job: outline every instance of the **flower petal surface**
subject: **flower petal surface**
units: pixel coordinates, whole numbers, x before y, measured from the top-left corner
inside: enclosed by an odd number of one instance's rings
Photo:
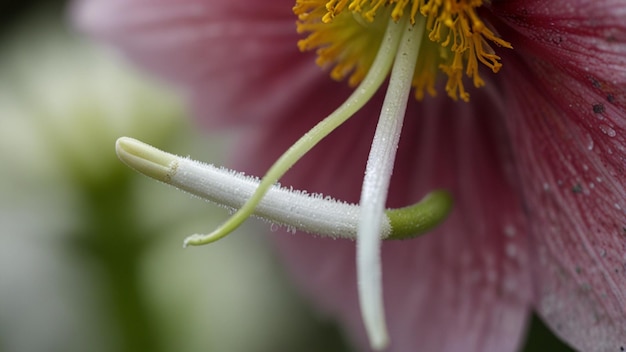
[[[76,3],[73,10],[75,21],[85,31],[116,46],[145,67],[178,84],[191,98],[196,116],[211,126],[244,122],[249,126],[272,121],[276,116],[271,111],[293,106],[306,97],[296,97],[285,93],[285,87],[305,91],[313,76],[319,75],[319,69],[310,63],[315,59],[309,54],[301,54],[296,45],[299,36],[295,28],[296,16],[292,13],[293,1],[201,0],[83,0]]]
[[[507,117],[520,173],[532,232],[531,251],[538,310],[555,332],[579,350],[590,351],[620,351],[626,349],[626,25],[626,4],[622,1],[531,1],[494,2],[495,9],[513,30],[506,34],[514,44],[517,58],[509,58],[513,65],[502,70],[510,108]]]

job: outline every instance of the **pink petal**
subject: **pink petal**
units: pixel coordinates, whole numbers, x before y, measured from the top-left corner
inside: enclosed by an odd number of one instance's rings
[[[197,116],[205,122],[220,123],[242,122],[248,124],[264,123],[276,119],[274,111],[297,106],[300,100],[284,92],[287,86],[305,92],[311,79],[319,74],[320,69],[314,65],[312,55],[302,55],[295,46],[299,37],[295,29],[295,16],[292,12],[293,1],[279,0],[257,2],[241,0],[84,0],[77,3],[74,9],[76,21],[84,30],[117,45],[127,54],[147,67],[183,87],[191,94]]]
[[[531,62],[535,76],[509,76],[509,87],[515,99],[510,103],[509,123],[515,132],[514,141],[526,201],[535,233],[533,250],[539,265],[535,271],[540,296],[539,309],[561,336],[582,350],[589,351],[617,350],[621,346],[626,346],[626,194],[625,188],[626,144],[626,111],[623,104],[610,104],[600,88],[594,89],[592,82],[573,79],[559,67],[546,62]]]
[[[533,232],[532,251],[539,311],[556,333],[577,348],[586,351],[617,351],[626,348],[626,59],[626,4],[622,1],[510,1],[502,5],[507,11],[508,20],[521,32],[511,38],[522,61],[503,69],[509,100],[508,124],[513,134],[513,143]]]
[[[504,38],[513,41],[515,55],[530,58],[537,56],[543,60],[555,63],[563,70],[573,76],[586,79],[597,85],[593,80],[603,80],[614,85],[619,82],[623,84],[612,87],[623,92],[626,79],[626,8],[626,2],[619,0],[554,0],[550,1],[536,0],[512,0],[496,2],[493,7],[494,12],[517,33],[501,33]],[[500,32],[504,32],[505,28],[499,27]]]
[[[474,92],[476,105],[452,104],[447,96],[420,104],[411,102],[392,182],[390,198],[391,206],[402,206],[420,199],[426,192],[436,187],[444,187],[453,191],[457,202],[455,211],[441,228],[419,239],[385,243],[383,249],[384,293],[393,351],[515,351],[519,347],[529,310],[531,284],[527,272],[527,238],[520,203],[514,190],[517,184],[510,158],[497,106],[485,104],[485,91]],[[365,351],[366,341],[357,305],[354,242],[313,238],[304,234],[276,234],[276,243],[294,276],[315,300],[333,314],[337,315]],[[365,163],[380,106],[379,97],[361,113],[329,137],[291,171],[283,183],[318,191],[351,201],[358,201]],[[317,120],[308,111],[329,108],[311,109],[308,104],[301,106],[306,118],[285,120],[278,128],[262,133],[240,161],[241,166],[261,175],[274,158]],[[334,90],[313,96],[311,101],[333,105],[346,91]]]

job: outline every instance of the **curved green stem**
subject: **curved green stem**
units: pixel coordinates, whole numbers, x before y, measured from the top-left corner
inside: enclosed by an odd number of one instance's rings
[[[450,193],[444,190],[437,190],[428,194],[418,203],[406,207],[386,210],[385,213],[391,223],[392,233],[385,239],[392,240],[400,240],[413,238],[429,231],[443,222],[447,217],[453,206],[453,199]]]

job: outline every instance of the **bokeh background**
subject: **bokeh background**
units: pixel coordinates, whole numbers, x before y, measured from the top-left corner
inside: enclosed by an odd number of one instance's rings
[[[67,20],[66,1],[28,0],[0,4],[0,352],[45,351],[191,351],[247,352],[294,351],[351,351],[332,318],[310,307],[290,282],[263,235],[268,225],[250,220],[244,229],[213,245],[183,250],[181,243],[188,234],[212,230],[229,215],[224,210],[150,180],[126,168],[114,155],[114,141],[121,136],[131,136],[168,150],[220,165],[236,140],[230,133],[213,134],[196,130],[181,98],[170,88],[125,62],[109,48],[101,47],[75,32]],[[552,336],[538,319],[534,317],[525,351],[571,351]]]

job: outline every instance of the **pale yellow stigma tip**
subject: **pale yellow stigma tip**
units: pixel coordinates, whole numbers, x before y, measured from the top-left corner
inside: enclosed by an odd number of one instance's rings
[[[163,182],[169,182],[175,171],[177,166],[177,156],[167,153],[135,139],[125,137],[121,137],[116,142],[116,151],[118,158],[128,166],[145,175]]]

